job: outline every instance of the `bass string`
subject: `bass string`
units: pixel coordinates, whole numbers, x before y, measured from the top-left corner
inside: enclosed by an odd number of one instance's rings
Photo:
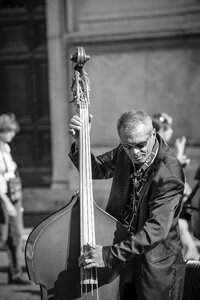
[[[91,243],[95,244],[96,240],[95,239],[94,209],[93,202],[92,176],[91,169],[90,141],[89,115],[87,107],[83,106],[84,107],[80,107],[80,117],[82,121],[82,129],[80,133],[80,186],[81,216],[81,235],[82,237],[81,242],[81,246],[82,252],[86,251],[88,250],[84,248],[87,243]],[[90,290],[97,300],[99,299],[98,287],[98,283],[97,268],[91,268],[93,269],[86,270],[82,269],[81,274],[81,284],[82,293],[88,293],[88,290]]]
[[[82,206],[82,210],[81,217],[82,215],[83,242],[82,247],[88,243],[95,243],[94,217],[93,204],[92,179],[91,181],[91,160],[90,155],[89,134],[89,130],[87,122],[88,113],[85,109],[81,109],[80,114],[83,123],[82,126],[80,149],[80,189],[81,193],[80,194]]]

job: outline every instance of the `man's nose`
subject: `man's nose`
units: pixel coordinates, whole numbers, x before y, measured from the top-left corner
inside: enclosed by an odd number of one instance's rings
[[[132,151],[134,154],[138,154],[140,151],[138,148],[134,147],[133,146]]]

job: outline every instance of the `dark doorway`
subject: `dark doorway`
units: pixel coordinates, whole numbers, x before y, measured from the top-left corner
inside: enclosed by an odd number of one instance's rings
[[[0,0],[0,96],[0,113],[11,112],[15,113],[20,125],[20,132],[13,141],[12,152],[18,164],[22,178],[24,187],[42,186],[46,186],[50,185],[51,173],[51,154],[50,131],[49,103],[48,90],[47,50],[46,43],[46,29],[45,0]]]

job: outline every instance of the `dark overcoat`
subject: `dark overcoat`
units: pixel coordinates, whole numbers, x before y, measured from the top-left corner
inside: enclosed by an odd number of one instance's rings
[[[145,173],[145,182],[139,197],[139,201],[137,213],[137,224],[136,233],[130,235],[130,237],[115,245],[103,247],[103,257],[107,268],[114,268],[120,265],[129,265],[129,270],[122,279],[121,286],[121,294],[129,284],[135,285],[138,300],[166,300],[175,298],[176,267],[182,260],[178,221],[182,205],[181,200],[184,189],[184,175],[181,167],[175,156],[164,141],[157,135],[159,143],[159,148],[157,156]],[[113,178],[112,185],[107,207],[107,212],[119,220],[121,217],[121,212],[124,208],[129,198],[130,184],[131,184],[130,175],[132,171],[132,163],[120,144],[116,149],[96,157],[91,153],[93,178],[100,179]],[[78,169],[78,152],[68,154]],[[137,299],[127,295],[127,299]]]

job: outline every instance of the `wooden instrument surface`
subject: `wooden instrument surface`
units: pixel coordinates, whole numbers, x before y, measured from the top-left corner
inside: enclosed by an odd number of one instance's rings
[[[70,300],[74,299],[101,300],[116,300],[120,299],[119,291],[120,281],[120,274],[127,266],[109,270],[105,268],[93,268],[86,270],[78,266],[78,259],[85,250],[85,246],[90,243],[105,246],[115,244],[126,238],[129,234],[121,224],[115,219],[96,205],[93,199],[90,150],[90,130],[88,106],[89,104],[89,81],[86,73],[83,69],[85,63],[89,58],[82,47],[79,47],[71,59],[75,63],[72,87],[74,102],[77,106],[83,125],[79,133],[80,149],[79,163],[80,183],[80,191],[72,197],[71,202],[63,208],[50,216],[43,221],[32,231],[27,240],[25,252],[26,264],[29,278],[41,287],[41,298],[44,300]]]
[[[78,266],[78,259],[80,255],[80,238],[79,197],[75,196],[67,206],[43,221],[35,228],[29,236],[26,246],[26,261],[30,279],[37,284],[41,286],[43,295],[41,299],[82,299],[80,281],[80,269]],[[94,203],[95,224],[97,243],[103,245],[107,245],[116,243],[122,240],[128,236],[127,232],[121,224],[115,219],[106,213]],[[108,270],[105,268],[98,269],[99,299],[119,299],[119,284],[121,268],[113,270]],[[93,291],[87,291],[87,299],[96,299],[95,290]]]

